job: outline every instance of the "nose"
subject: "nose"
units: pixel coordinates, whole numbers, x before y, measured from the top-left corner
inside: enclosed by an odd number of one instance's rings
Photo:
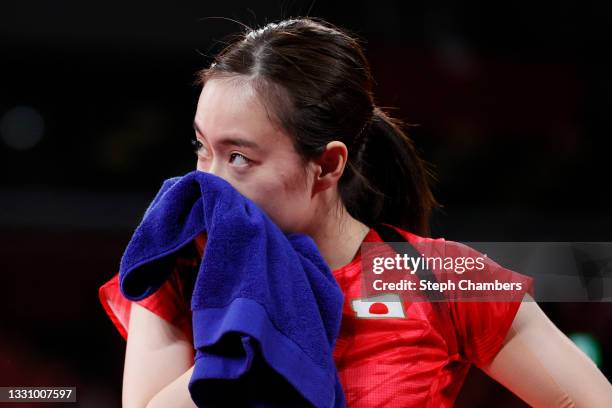
[[[202,163],[203,171],[212,174],[221,178],[229,182],[231,182],[226,170],[223,165],[222,160],[212,159],[207,162]]]
[[[220,176],[220,166],[214,159],[212,160],[205,161],[199,160],[198,159],[197,164],[196,166],[199,171],[204,171],[202,172],[210,173],[215,175]]]
[[[208,168],[208,172],[215,175],[219,176],[219,166],[217,162],[216,164],[216,160],[212,160]]]

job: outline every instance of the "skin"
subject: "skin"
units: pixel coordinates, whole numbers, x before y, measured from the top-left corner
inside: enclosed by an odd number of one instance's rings
[[[575,407],[612,407],[612,385],[585,353],[581,350],[562,332],[549,319],[530,295],[525,294],[526,301],[522,302],[501,349],[489,364],[480,368],[488,375],[506,387],[531,406],[538,407],[566,408]]]
[[[240,79],[211,79],[204,86],[199,98],[194,123],[195,136],[198,142],[196,169],[214,174],[230,182],[236,189],[259,205],[282,230],[289,232],[301,232],[311,236],[332,270],[351,262],[369,228],[348,214],[338,197],[337,185],[347,162],[347,147],[339,141],[330,142],[322,155],[304,166],[285,131],[276,124],[248,82]],[[608,406],[612,398],[612,386],[585,355],[550,321],[535,302],[523,302],[502,348],[490,364],[481,369],[533,406],[565,407],[576,406],[595,407]],[[148,310],[133,303],[126,352],[123,388],[123,407],[195,407],[186,388],[193,368],[193,345],[178,329]],[[225,144],[221,141],[231,135],[255,143],[261,148]],[[586,379],[590,380],[588,389],[579,386]],[[537,370],[531,369],[536,361],[539,365]],[[525,381],[525,373],[529,373],[529,381]]]

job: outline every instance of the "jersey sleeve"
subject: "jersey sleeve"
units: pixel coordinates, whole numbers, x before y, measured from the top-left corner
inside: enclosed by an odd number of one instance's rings
[[[167,281],[155,292],[146,298],[136,302],[143,307],[151,311],[179,329],[191,340],[192,335],[190,299],[198,267],[206,240],[205,236],[199,235],[195,242],[198,253],[185,251],[178,256],[172,273]],[[120,291],[119,282],[119,273],[116,273],[113,277],[101,286],[98,291],[99,299],[104,310],[123,338],[127,340],[131,307],[134,302],[124,297]]]
[[[468,360],[480,368],[490,362],[502,347],[507,334],[526,294],[534,298],[534,285],[533,278],[504,267],[469,246],[457,242],[447,241],[445,249],[445,256],[457,256],[459,252],[462,256],[479,257],[484,260],[484,269],[479,272],[487,276],[487,280],[496,280],[515,284],[516,289],[499,297],[500,300],[471,301],[457,296],[449,304],[452,320],[454,325],[460,353]],[[495,299],[491,292],[487,292],[487,299]]]

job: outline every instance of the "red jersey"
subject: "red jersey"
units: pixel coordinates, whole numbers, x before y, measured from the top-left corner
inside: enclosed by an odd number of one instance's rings
[[[348,407],[449,407],[453,405],[471,365],[481,366],[491,361],[501,347],[525,293],[533,293],[533,279],[488,261],[489,272],[506,281],[522,282],[522,288],[517,294],[518,301],[448,302],[448,313],[442,314],[429,302],[403,302],[402,317],[379,318],[373,319],[357,317],[351,301],[364,298],[361,291],[361,251],[357,251],[353,260],[345,266],[332,271],[345,297],[341,326],[333,354]],[[192,337],[189,298],[188,274],[197,273],[198,259],[179,257],[171,278],[154,295],[137,302],[184,331],[188,338]],[[122,336],[126,339],[131,302],[120,294],[117,274],[100,288],[99,295],[103,306]],[[451,241],[422,237],[401,229],[396,228],[411,244],[430,249],[440,255]],[[364,242],[383,242],[377,232],[372,227],[364,238]],[[195,245],[201,257],[206,240],[205,236],[199,236]],[[475,254],[479,253],[468,247]]]

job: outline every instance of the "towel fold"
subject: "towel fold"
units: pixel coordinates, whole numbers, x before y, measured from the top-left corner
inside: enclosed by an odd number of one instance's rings
[[[332,354],[341,323],[343,294],[312,238],[303,234],[285,233],[253,202],[241,194],[225,180],[210,173],[193,171],[183,176],[167,179],[145,212],[121,259],[119,275],[121,292],[129,300],[140,300],[154,293],[169,276],[178,251],[204,231],[207,235],[207,242],[196,279],[191,301],[194,342],[196,351],[194,371],[189,383],[189,390],[194,401],[199,407],[220,406],[248,406],[259,407],[288,406],[345,407],[345,400]]]

